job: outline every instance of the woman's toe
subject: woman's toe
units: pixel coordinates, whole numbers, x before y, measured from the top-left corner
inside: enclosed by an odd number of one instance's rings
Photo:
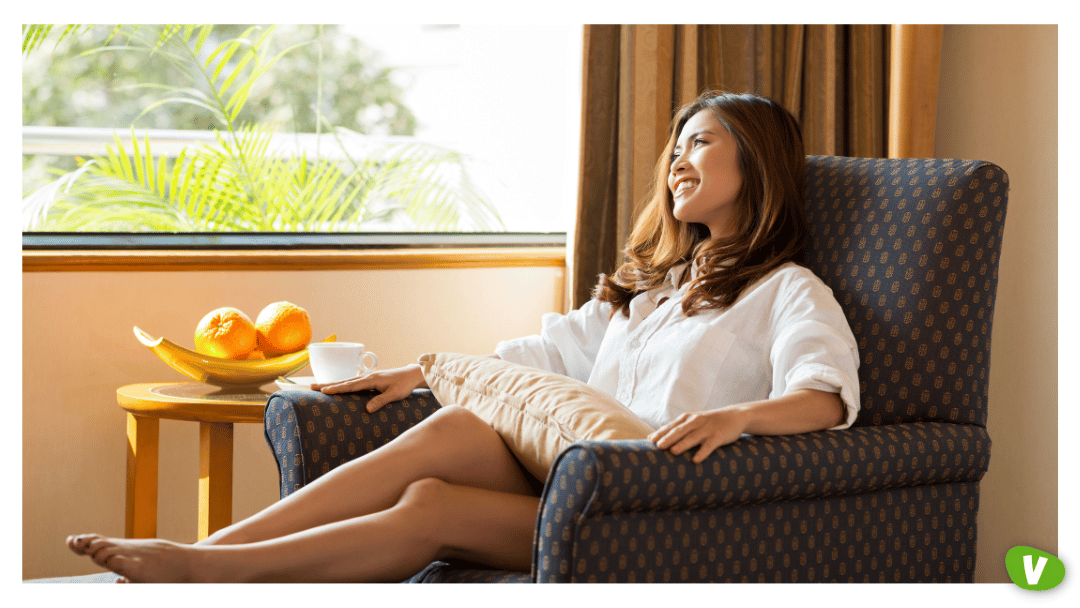
[[[100,537],[94,533],[90,535],[84,535],[68,536],[68,547],[74,552],[81,555],[85,555],[89,544]]]
[[[101,565],[103,560],[114,551],[111,550],[117,546],[112,541],[106,538],[97,538],[87,544],[85,550],[86,554],[90,556],[92,560]]]

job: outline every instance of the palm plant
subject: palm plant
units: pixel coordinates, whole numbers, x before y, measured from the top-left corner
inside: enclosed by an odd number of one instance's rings
[[[335,154],[291,154],[271,146],[274,136],[271,125],[238,122],[238,117],[258,79],[297,44],[269,58],[266,44],[274,29],[254,27],[204,53],[214,26],[177,25],[163,27],[160,32],[117,26],[108,39],[126,33],[126,44],[100,47],[89,52],[135,51],[160,54],[183,74],[180,84],[143,83],[137,86],[163,91],[167,95],[144,109],[141,116],[164,104],[193,104],[211,113],[219,126],[215,142],[185,148],[174,158],[153,154],[148,136],[140,142],[133,123],[129,146],[116,134],[105,156],[96,157],[24,198],[24,230],[103,232],[167,231],[174,232],[229,231],[361,231],[396,225],[415,230],[457,230],[464,225],[483,231],[503,228],[497,213],[469,181],[461,154],[423,144],[385,144],[359,158],[348,144],[360,134],[327,125],[338,148]],[[34,52],[48,36],[51,26],[24,26],[24,53]],[[80,33],[78,26],[67,26],[59,38]]]

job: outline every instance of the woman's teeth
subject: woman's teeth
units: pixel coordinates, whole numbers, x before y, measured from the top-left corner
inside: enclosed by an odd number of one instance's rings
[[[699,182],[699,180],[688,179],[680,182],[677,189],[676,194],[680,193],[687,189],[695,187]]]

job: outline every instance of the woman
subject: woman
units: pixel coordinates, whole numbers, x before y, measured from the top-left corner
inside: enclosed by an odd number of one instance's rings
[[[573,376],[613,395],[657,429],[648,438],[676,455],[692,450],[695,463],[742,434],[792,434],[849,426],[858,410],[857,351],[851,332],[830,290],[808,270],[792,263],[809,234],[800,196],[804,181],[804,151],[798,126],[788,111],[757,95],[703,95],[679,113],[658,169],[654,196],[637,223],[626,249],[628,260],[612,277],[602,277],[593,300],[567,315],[545,315],[542,334],[498,344],[496,357]],[[436,559],[460,558],[508,570],[530,570],[534,529],[540,499],[531,480],[493,429],[466,409],[450,405],[442,408],[382,448],[339,467],[274,505],[193,545],[86,535],[67,538],[70,549],[121,575],[121,581],[401,581]],[[372,412],[426,385],[418,364],[312,388],[328,393],[378,390],[366,407]]]

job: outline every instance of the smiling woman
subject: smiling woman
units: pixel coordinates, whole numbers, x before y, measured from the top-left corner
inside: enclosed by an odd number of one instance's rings
[[[706,92],[678,112],[674,127],[658,166],[653,196],[631,234],[626,252],[628,260],[610,277],[601,277],[600,296],[624,311],[636,293],[664,284],[675,267],[692,261],[700,265],[698,275],[709,275],[695,281],[682,305],[684,312],[730,307],[744,288],[777,269],[804,247],[810,235],[801,196],[806,162],[801,131],[793,115],[771,99],[755,95]],[[697,178],[697,186],[682,186],[682,176]]]

